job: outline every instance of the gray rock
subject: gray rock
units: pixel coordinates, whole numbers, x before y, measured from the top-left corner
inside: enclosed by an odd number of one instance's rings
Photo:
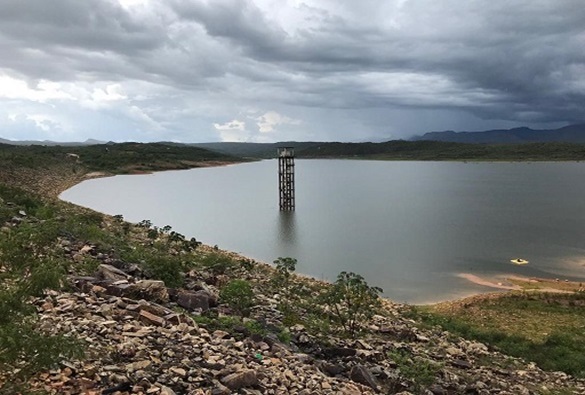
[[[107,264],[100,264],[96,275],[99,279],[113,281],[123,280],[127,280],[130,276],[121,270],[111,265]]]
[[[350,377],[353,381],[361,384],[366,385],[374,389],[378,389],[378,383],[374,377],[367,368],[362,365],[356,365],[351,369],[350,373]]]
[[[351,357],[356,355],[357,351],[357,350],[353,348],[339,347],[331,347],[333,348],[328,348],[324,350],[324,352],[326,356],[331,358],[336,357]]]
[[[160,391],[159,394],[162,395],[176,395],[176,392],[170,388],[163,385],[160,387]]]
[[[210,306],[210,298],[209,294],[205,291],[198,291],[194,292],[188,291],[178,292],[177,304],[182,307],[188,310],[193,310],[200,309],[203,311],[209,310]]]
[[[335,376],[341,374],[345,369],[342,365],[338,364],[334,364],[326,362],[322,362],[324,363],[319,364],[319,369],[323,372],[330,376]]]
[[[233,392],[230,389],[219,382],[218,381],[214,381],[214,387],[211,392],[211,395],[229,395]]]

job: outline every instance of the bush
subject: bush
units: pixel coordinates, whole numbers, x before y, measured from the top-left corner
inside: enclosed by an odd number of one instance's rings
[[[329,308],[329,313],[332,321],[340,325],[347,334],[354,337],[362,324],[365,324],[372,318],[380,304],[379,295],[382,291],[381,288],[369,286],[362,276],[351,272],[348,273],[344,271],[339,274],[336,281],[333,285],[324,295],[324,301]]]
[[[249,282],[239,279],[230,282],[220,290],[220,298],[223,302],[228,304],[236,313],[243,317],[249,316],[250,310],[254,303],[254,296],[252,288]]]
[[[276,273],[273,279],[276,286],[281,287],[288,289],[290,285],[290,279],[292,274],[296,269],[297,260],[293,258],[287,257],[280,257],[272,262],[276,265]]]
[[[388,357],[397,364],[401,376],[410,380],[413,382],[413,388],[416,393],[422,393],[423,389],[433,384],[442,367],[441,364],[422,358],[410,358],[413,356],[402,350],[397,350],[388,354]]]
[[[37,321],[34,308],[28,303],[33,296],[42,296],[45,290],[61,288],[64,280],[66,264],[55,248],[61,229],[54,220],[38,223],[24,223],[12,229],[9,234],[0,238],[0,281],[2,285],[0,292],[0,377],[10,375],[10,380],[0,384],[0,393],[22,393],[26,388],[26,383],[29,378],[40,370],[49,368],[60,359],[80,356],[82,350],[75,339],[41,333],[35,329]]]
[[[183,270],[185,265],[181,260],[176,257],[165,255],[158,255],[158,254],[146,259],[144,266],[146,270],[146,274],[155,279],[164,281],[165,285],[169,287],[176,288],[180,287],[184,283]]]
[[[202,265],[206,268],[210,270],[214,275],[220,275],[224,274],[229,268],[233,267],[235,263],[234,263],[233,259],[226,255],[221,253],[213,252],[204,257],[201,261]]]

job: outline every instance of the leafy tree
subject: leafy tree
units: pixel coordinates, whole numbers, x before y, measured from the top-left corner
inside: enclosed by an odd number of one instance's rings
[[[155,227],[153,228],[148,230],[147,235],[148,238],[152,240],[156,240],[157,239],[159,235],[159,231],[157,227]]]
[[[296,269],[297,260],[293,258],[289,257],[280,257],[272,262],[276,265],[276,273],[273,279],[276,286],[281,287],[286,290],[290,287],[291,279],[292,274]]]
[[[137,224],[140,227],[144,228],[148,228],[147,229],[152,227],[152,222],[149,220],[146,219],[141,221]]]
[[[324,295],[324,300],[329,308],[330,319],[342,327],[344,331],[354,338],[363,323],[367,323],[373,316],[376,310],[380,305],[379,294],[384,291],[378,287],[369,286],[363,277],[357,273],[343,271],[338,276],[336,281]]]

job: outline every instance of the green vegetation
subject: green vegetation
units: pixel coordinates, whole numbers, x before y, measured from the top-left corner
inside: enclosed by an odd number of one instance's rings
[[[539,367],[546,370],[560,370],[578,377],[585,377],[585,297],[584,293],[566,294],[532,293],[514,293],[491,299],[481,300],[449,309],[440,306],[433,308],[423,307],[413,308],[413,317],[428,325],[439,325],[446,330],[465,338],[481,341],[507,354],[536,362]]]
[[[237,279],[231,281],[221,289],[220,295],[220,299],[231,307],[236,313],[242,317],[246,317],[249,316],[251,307],[254,305],[254,294],[251,285],[247,280]]]
[[[383,143],[320,143],[304,149],[298,150],[295,154],[299,157],[314,158],[353,158],[391,160],[434,160],[507,161],[577,161],[585,159],[585,144],[557,143],[540,143],[491,145],[456,143],[432,141],[402,141],[396,140]]]
[[[120,143],[116,144],[105,144],[86,146],[20,146],[0,144],[0,163],[3,167],[8,166],[15,168],[44,168],[54,165],[59,165],[66,161],[73,167],[85,168],[90,171],[101,171],[115,173],[125,173],[133,171],[152,171],[169,169],[190,168],[199,162],[212,161],[239,161],[237,157],[210,151],[192,146],[167,143]]]
[[[237,266],[237,262],[231,257],[223,253],[219,252],[211,252],[200,258],[200,264],[205,268],[211,271],[215,275],[221,275],[225,274],[228,270],[233,269]]]
[[[272,158],[276,156],[276,147],[285,145],[295,148],[296,156],[300,158],[343,158],[393,160],[428,160],[511,161],[577,161],[585,159],[585,144],[548,142],[543,143],[501,144],[479,144],[432,141],[408,141],[394,140],[380,143],[300,142],[290,142],[273,144],[231,143],[218,143],[198,144],[199,147],[206,148],[233,155],[258,158]]]
[[[443,365],[421,358],[413,358],[410,353],[401,350],[397,350],[388,354],[388,358],[395,362],[402,376],[412,381],[413,383],[413,388],[416,393],[422,393],[423,390],[434,383]]]
[[[274,280],[276,287],[285,289],[288,292],[291,285],[291,276],[296,269],[297,260],[293,258],[287,257],[280,257],[273,261],[276,267],[276,273],[274,277]]]
[[[346,333],[354,338],[362,326],[368,323],[380,306],[379,294],[383,292],[381,288],[370,286],[361,275],[344,271],[339,274],[335,283],[325,292],[323,300],[329,308],[329,316],[333,322],[341,326]]]
[[[12,379],[0,384],[0,393],[16,393],[24,390],[28,379],[39,370],[50,368],[56,361],[56,357],[67,358],[81,356],[81,346],[79,342],[61,335],[42,333],[36,330],[37,319],[34,308],[29,304],[30,298],[41,296],[46,289],[59,289],[63,286],[66,269],[66,263],[62,256],[52,248],[54,242],[62,233],[62,222],[52,214],[53,210],[43,210],[41,202],[30,195],[12,188],[0,186],[0,212],[4,220],[18,215],[27,209],[30,215],[37,214],[44,219],[33,225],[26,223],[7,229],[3,229],[0,239],[0,282],[2,286],[0,293],[0,378],[11,372]]]

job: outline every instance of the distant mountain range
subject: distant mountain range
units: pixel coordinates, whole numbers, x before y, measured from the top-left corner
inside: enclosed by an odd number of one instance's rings
[[[474,144],[513,144],[536,143],[574,143],[585,144],[585,124],[577,124],[550,130],[536,130],[525,127],[503,130],[494,130],[470,132],[465,131],[459,132],[450,131],[432,132],[411,138],[410,141],[429,141]],[[321,142],[294,142],[260,143],[215,142],[213,143],[195,143],[186,145],[193,146],[240,157],[261,158],[272,158],[276,156],[277,147],[285,146],[294,147],[301,157],[304,153],[308,156],[323,155],[330,150],[343,154],[355,154],[360,155],[377,153],[385,143],[374,143],[370,142],[356,143]],[[0,144],[23,145],[68,146],[86,146],[102,144],[114,144],[91,139],[81,142],[27,141],[14,141],[0,138]],[[162,142],[169,145],[183,145],[178,143]]]
[[[454,160],[465,161],[470,160],[543,161],[585,161],[585,144],[549,141],[518,144],[476,144],[442,141],[421,140],[417,141],[392,140],[383,143],[302,142],[258,143],[228,143],[182,144],[170,142],[146,143],[119,143],[93,144],[86,142],[63,146],[63,143],[45,142],[37,142],[33,145],[6,144],[0,144],[0,158],[12,158],[15,152],[26,154],[29,162],[36,160],[45,160],[48,155],[73,153],[79,155],[86,165],[93,164],[92,169],[119,168],[123,161],[140,155],[142,160],[141,165],[133,170],[147,171],[177,168],[177,162],[186,168],[192,166],[189,158],[223,158],[218,160],[264,159],[276,157],[278,147],[286,146],[295,148],[295,156],[301,159],[341,158],[391,160]],[[47,148],[48,143],[55,145]]]
[[[432,132],[412,138],[411,141],[419,141],[423,140],[434,141],[482,144],[512,144],[545,142],[585,143],[585,124],[577,124],[551,130],[536,130],[525,127],[516,128],[504,130],[492,130],[477,132],[456,132],[452,131]]]
[[[106,142],[100,141],[93,139],[88,139],[82,142],[58,142],[47,140],[39,141],[33,140],[17,141],[5,139],[0,138],[0,144],[19,145],[32,145],[55,146],[84,146],[91,145],[106,144]]]

